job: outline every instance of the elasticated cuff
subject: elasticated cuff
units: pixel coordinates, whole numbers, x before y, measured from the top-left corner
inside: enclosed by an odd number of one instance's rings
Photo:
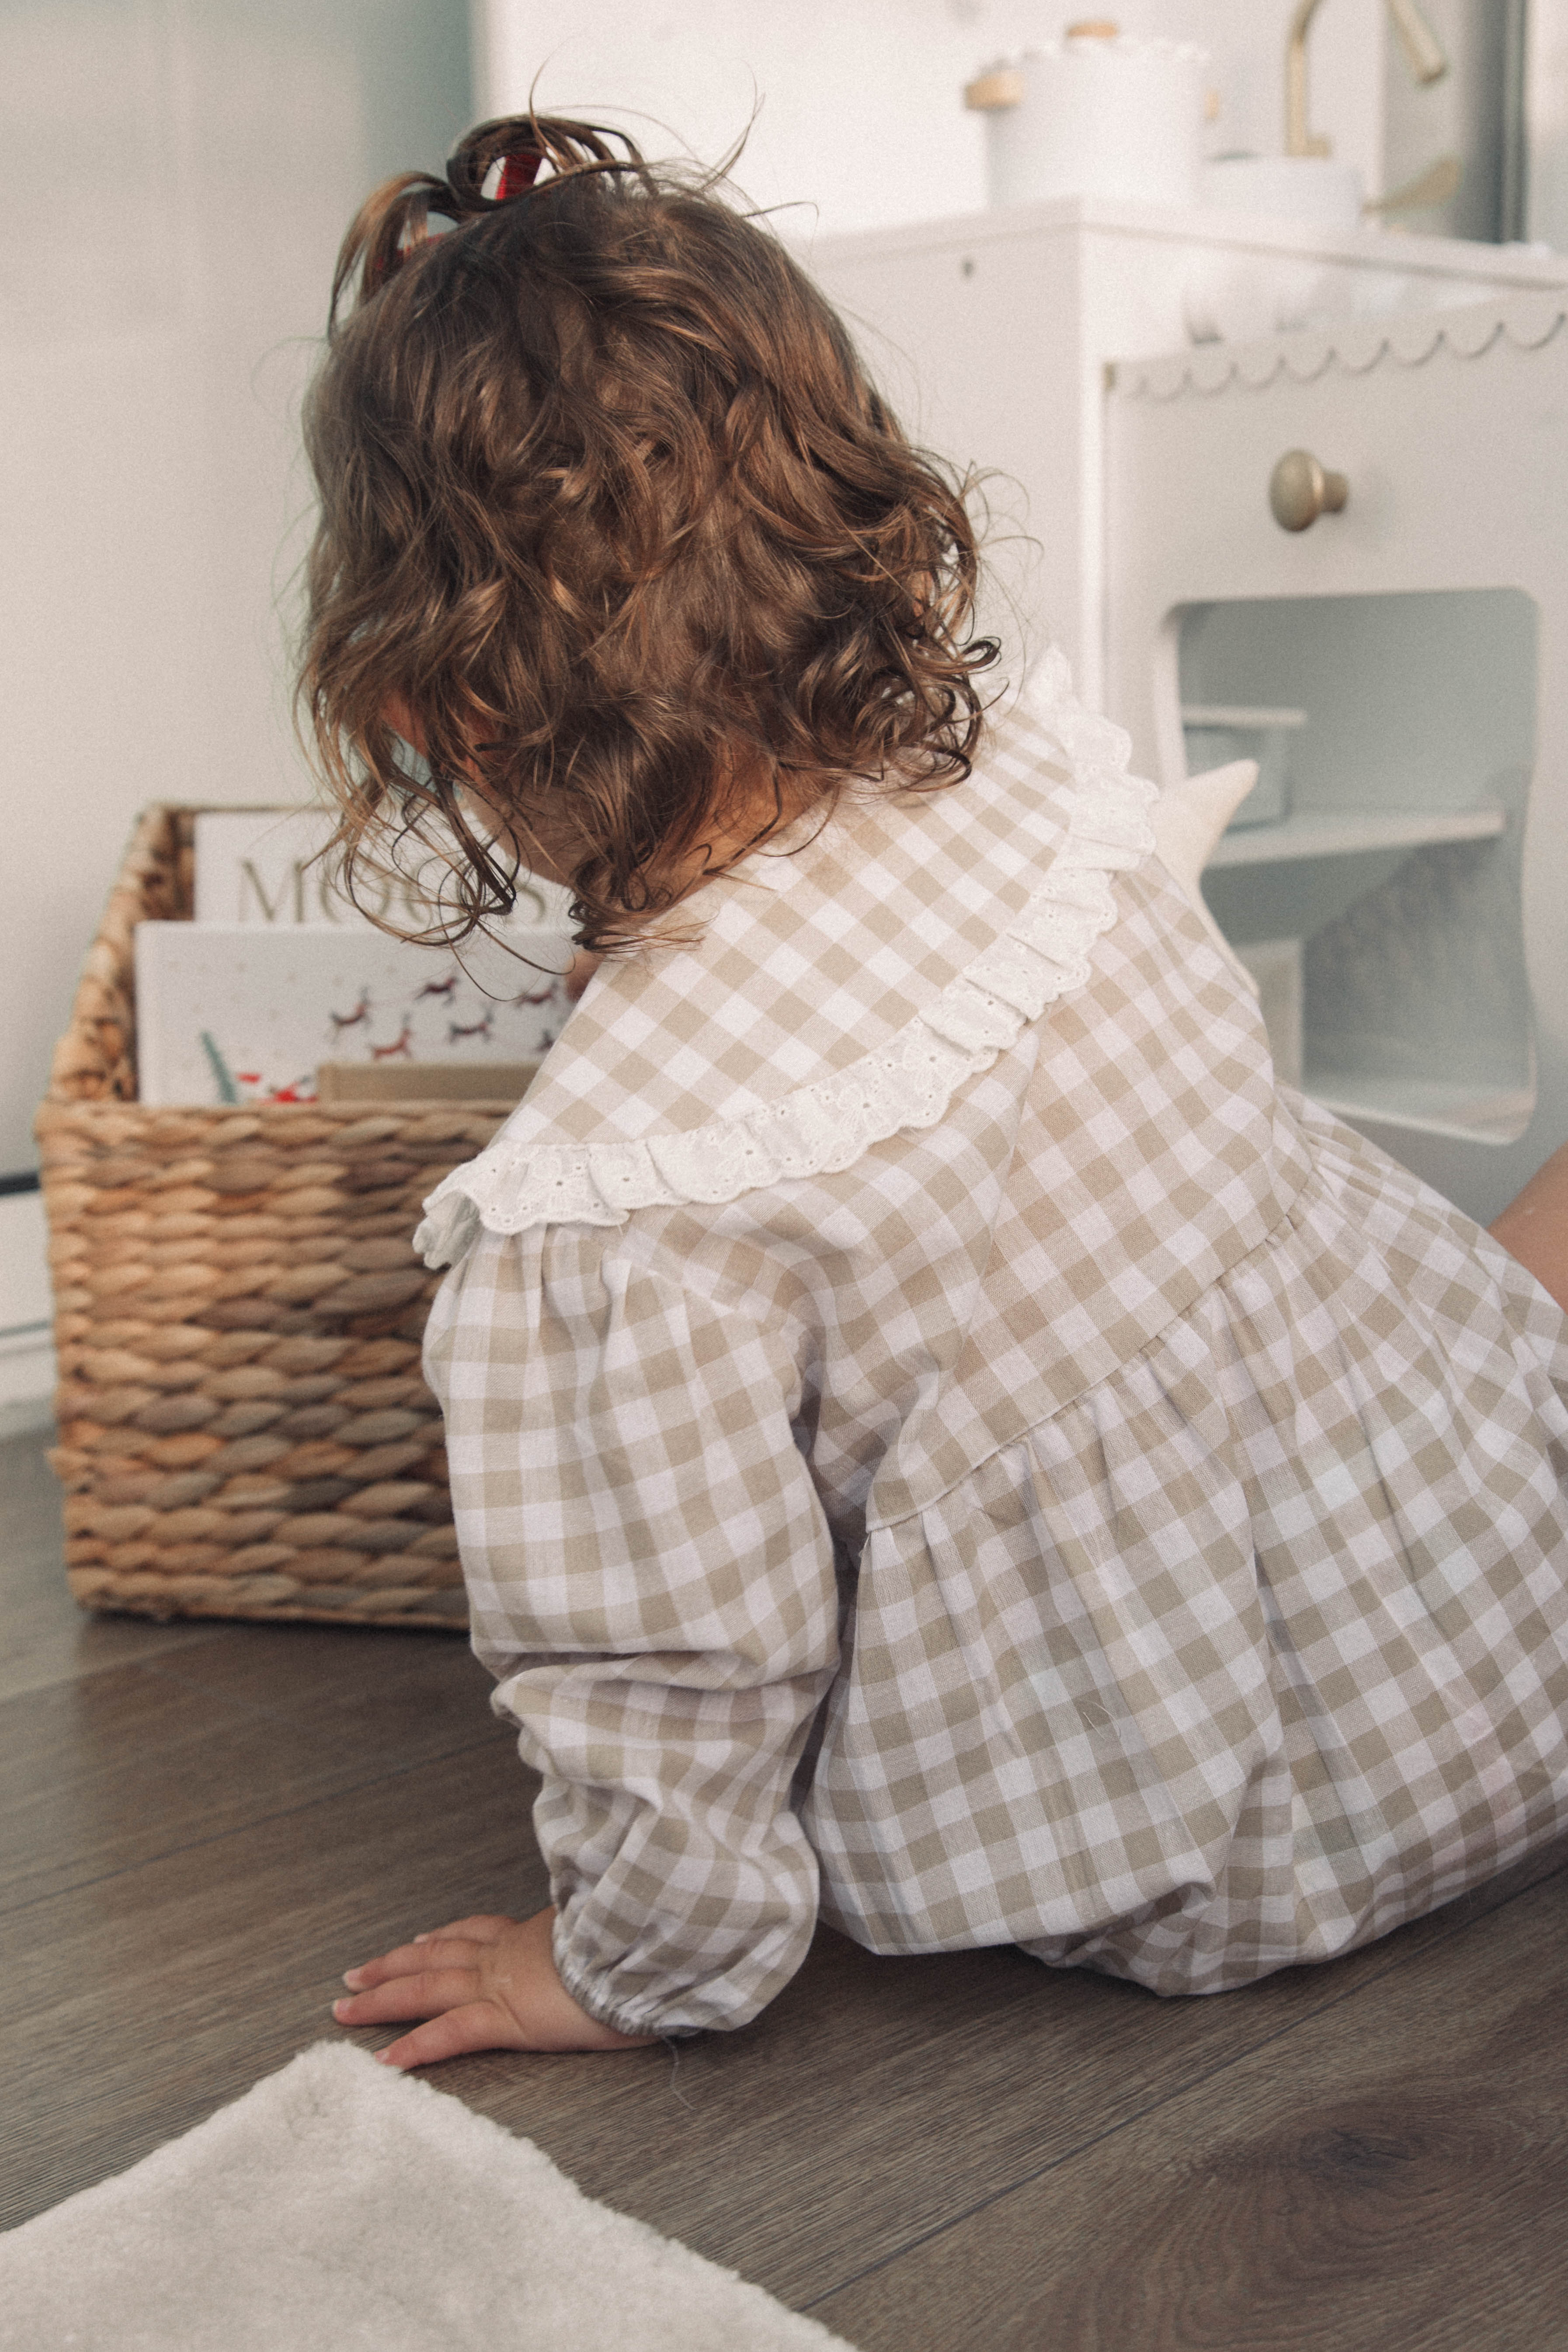
[[[592,2019],[614,2031],[631,2036],[657,2036],[662,2039],[691,2038],[704,2029],[696,2026],[667,2023],[657,2012],[655,2004],[647,2000],[619,2004],[601,1979],[585,1975],[563,1948],[560,1919],[553,1931],[552,1948],[557,1972],[567,1993]]]

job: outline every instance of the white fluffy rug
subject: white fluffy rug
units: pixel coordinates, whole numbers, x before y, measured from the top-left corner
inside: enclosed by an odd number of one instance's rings
[[[351,2045],[322,2043],[127,2173],[84,2191],[0,2239],[0,2345],[29,2352],[849,2352],[839,2337],[647,2227],[584,2197],[538,2148],[421,2082],[395,2074]]]

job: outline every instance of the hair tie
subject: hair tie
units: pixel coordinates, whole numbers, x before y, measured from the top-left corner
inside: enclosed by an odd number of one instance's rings
[[[502,154],[493,201],[501,205],[512,197],[525,193],[533,186],[545,159],[542,152],[526,150],[510,150]]]
[[[329,332],[338,324],[352,281],[357,273],[359,301],[375,295],[409,258],[430,246],[429,215],[433,212],[459,227],[536,190],[541,172],[550,166],[550,188],[574,177],[598,174],[639,176],[651,187],[639,149],[627,134],[587,123],[531,115],[490,121],[469,132],[448,160],[444,180],[426,173],[408,173],[386,183],[362,206],[340,252],[329,310]]]

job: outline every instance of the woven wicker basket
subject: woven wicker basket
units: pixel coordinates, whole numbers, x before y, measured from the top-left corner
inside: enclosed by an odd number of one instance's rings
[[[136,1103],[132,937],[138,920],[190,915],[195,808],[157,804],[142,817],[87,962],[37,1123],[55,1288],[59,1444],[51,1459],[64,1485],[68,1574],[74,1596],[89,1609],[172,1615],[458,1628],[467,1624],[437,1406],[419,1374],[419,1341],[436,1285],[410,1246],[421,1201],[443,1173],[489,1142],[511,1104],[434,1102],[163,1109]]]

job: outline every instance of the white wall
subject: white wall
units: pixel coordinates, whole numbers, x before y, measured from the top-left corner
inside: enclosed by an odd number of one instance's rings
[[[1530,158],[1527,180],[1527,234],[1568,252],[1568,0],[1531,0],[1528,13],[1527,94]]]
[[[801,207],[782,224],[795,236],[869,227],[973,209],[984,203],[982,120],[962,110],[961,89],[981,65],[1100,9],[1032,0],[578,0],[568,20],[550,0],[474,0],[476,86],[485,112],[515,111],[529,101],[625,123],[656,154],[688,150],[712,163],[740,136],[759,107],[737,179],[759,205]],[[1198,40],[1209,50],[1222,107],[1210,141],[1214,148],[1276,149],[1282,143],[1284,34],[1295,0],[1112,0],[1108,11],[1129,31]],[[1313,120],[1377,189],[1382,184],[1383,7],[1380,0],[1325,0],[1312,34]]]
[[[0,610],[5,716],[0,879],[5,1023],[0,1032],[0,1173],[31,1166],[30,1121],[80,961],[135,811],[151,798],[299,799],[307,788],[288,733],[284,625],[308,509],[294,416],[343,226],[367,187],[395,168],[439,163],[470,111],[465,0],[8,0],[0,13],[0,135],[6,162],[7,236],[0,248],[0,496],[5,519]]]

